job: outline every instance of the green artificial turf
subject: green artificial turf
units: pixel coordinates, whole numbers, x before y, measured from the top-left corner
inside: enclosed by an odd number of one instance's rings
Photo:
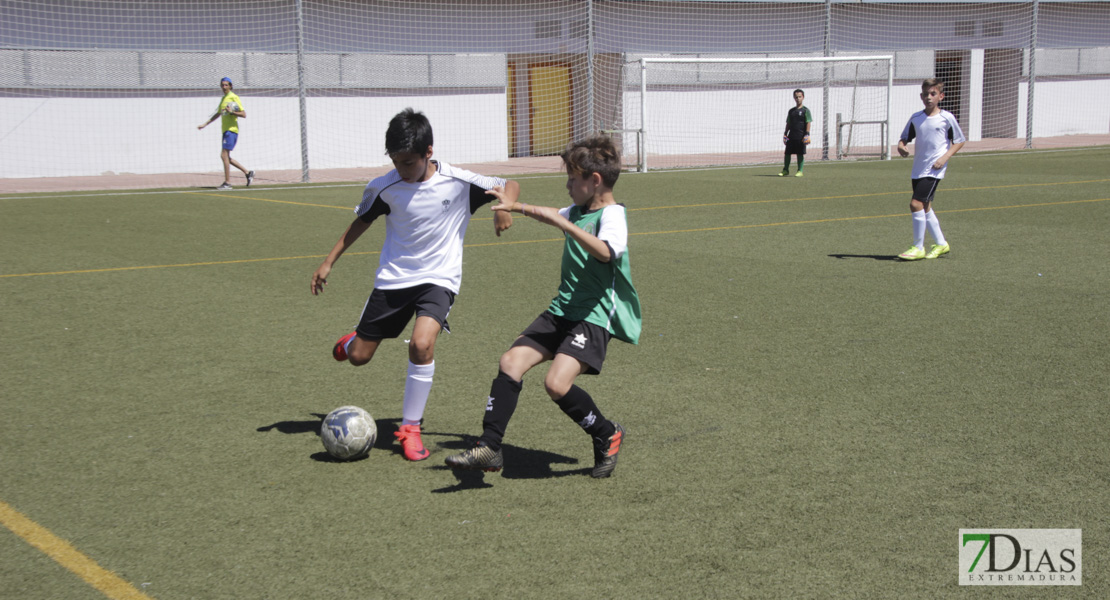
[[[615,196],[628,207],[633,275],[645,309],[640,346],[612,342],[602,375],[578,381],[628,433],[612,479],[592,480],[591,442],[546,398],[540,369],[529,374],[506,440],[503,473],[457,475],[442,464],[477,434],[499,355],[548,302],[557,287],[561,242],[557,230],[523,218],[498,238],[487,213],[478,214],[467,233],[463,287],[436,349],[436,376],[423,430],[430,460],[406,463],[393,443],[407,358],[403,339],[386,342],[370,364],[359,369],[331,360],[331,344],[354,325],[372,283],[383,233],[380,222],[337,265],[322,296],[309,295],[309,277],[350,220],[362,186],[0,197],[0,409],[0,500],[151,598],[832,598],[1008,597],[1050,592],[1061,597],[1106,597],[1110,479],[1108,341],[1110,149],[956,156],[934,204],[953,252],[937,260],[903,263],[893,258],[910,244],[909,161],[806,165],[806,178],[777,178],[777,167],[622,174]],[[957,566],[960,528],[1082,528],[1084,585],[1071,589],[960,588]],[[0,526],[0,590],[24,600],[104,598],[102,593],[9,530]],[[341,464],[327,458],[316,434],[322,415],[343,404],[362,405],[379,421],[379,442],[365,460]],[[519,177],[528,203],[566,205],[563,177]]]

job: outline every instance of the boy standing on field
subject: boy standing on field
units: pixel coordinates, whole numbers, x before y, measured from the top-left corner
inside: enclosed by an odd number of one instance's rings
[[[422,444],[420,427],[435,372],[434,348],[440,329],[450,331],[446,319],[460,288],[464,234],[474,211],[496,198],[514,203],[519,194],[519,185],[514,181],[480,175],[433,160],[433,137],[431,125],[424,115],[409,108],[396,115],[388,124],[385,147],[396,169],[369,182],[355,211],[356,217],[312,276],[311,293],[320,293],[335,262],[378,218],[384,216],[386,231],[373,291],[366,303],[356,330],[341,337],[333,347],[333,358],[359,366],[370,361],[384,338],[398,338],[415,314],[416,319],[408,349],[409,361],[399,429],[395,434],[408,460],[421,461],[430,455]],[[497,235],[512,225],[510,213],[497,212],[493,218]]]
[[[810,142],[810,130],[812,122],[812,117],[808,108],[803,105],[804,99],[804,93],[800,88],[793,91],[793,96],[796,106],[788,111],[783,141],[785,146],[784,167],[779,176],[788,176],[792,153],[797,155],[797,168],[796,177],[803,177],[804,159],[806,152],[806,147]]]
[[[897,150],[902,157],[908,157],[907,144],[916,138],[915,155],[911,176],[913,194],[910,205],[913,229],[913,244],[898,257],[907,261],[936,258],[949,252],[950,248],[941,230],[940,225],[931,207],[936,189],[945,174],[948,161],[965,145],[966,139],[954,115],[939,108],[939,104],[944,98],[943,83],[935,78],[923,80],[921,97],[925,108],[911,116],[900,137]],[[924,238],[927,227],[935,242],[927,254],[924,248]]]
[[[254,171],[247,169],[230,157],[230,152],[236,147],[239,130],[237,124],[239,118],[247,118],[240,98],[234,93],[232,81],[227,77],[223,77],[220,83],[223,94],[217,110],[208,121],[198,126],[199,131],[218,118],[221,118],[222,136],[222,144],[221,159],[225,176],[224,181],[217,189],[222,190],[228,190],[233,189],[229,182],[230,176],[230,166],[234,166],[245,174],[247,188],[251,185],[255,176]]]
[[[616,466],[624,432],[620,425],[604,417],[589,394],[574,384],[580,374],[599,374],[611,336],[636,345],[642,325],[639,298],[631,282],[625,207],[614,200],[613,189],[621,169],[620,153],[608,137],[595,137],[572,144],[561,156],[568,175],[566,186],[573,203],[562,210],[519,203],[514,198],[495,190],[499,203],[491,208],[499,213],[514,211],[560,229],[565,235],[560,288],[548,308],[531,323],[500,358],[498,375],[492,383],[483,421],[484,431],[474,447],[445,459],[449,467],[466,470],[499,471],[503,466],[501,442],[508,423],[516,407],[524,374],[542,362],[552,361],[543,382],[548,396],[593,439],[595,463],[590,476],[597,478],[609,477]]]

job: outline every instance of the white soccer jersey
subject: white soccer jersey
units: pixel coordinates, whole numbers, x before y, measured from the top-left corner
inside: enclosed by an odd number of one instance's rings
[[[477,209],[496,198],[484,192],[496,186],[505,186],[506,180],[495,177],[487,177],[437,161],[437,170],[428,181],[410,183],[403,181],[395,170],[368,183],[355,213],[364,220],[372,221],[381,215],[385,215],[386,234],[376,275],[375,287],[381,289],[401,289],[429,283],[444,287],[455,293],[459,292],[461,281],[463,242],[470,218]]]
[[[933,169],[935,162],[946,153],[952,144],[965,142],[966,138],[953,114],[941,109],[937,115],[927,116],[923,110],[913,114],[904,128],[900,139],[907,144],[916,139],[914,154],[914,161],[911,178],[916,179],[926,177],[943,178],[948,165],[939,170]]]

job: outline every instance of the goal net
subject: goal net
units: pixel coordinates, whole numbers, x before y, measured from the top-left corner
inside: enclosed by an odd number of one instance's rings
[[[624,126],[611,131],[621,139],[627,166],[638,170],[781,162],[783,155],[783,135],[788,110],[794,107],[793,90],[802,89],[812,118],[809,158],[888,158],[893,137],[890,126],[893,56],[840,56],[803,58],[703,58],[643,57],[625,62],[623,90]]]
[[[920,83],[933,76],[946,82],[942,108],[954,114],[969,140],[962,152],[1110,144],[1110,103],[1089,102],[1077,113],[1076,98],[1104,98],[1110,91],[1110,0],[999,1],[641,0],[4,0],[0,2],[0,192],[168,187],[214,188],[224,181],[219,120],[198,131],[221,101],[220,78],[230,77],[246,113],[232,157],[256,174],[255,185],[364,181],[391,168],[383,143],[388,119],[407,106],[424,112],[434,124],[436,158],[487,173],[562,173],[558,155],[570,141],[605,131],[620,138],[631,168],[781,162],[784,123],[794,89],[803,89],[813,120],[809,158],[835,160],[883,156],[910,114],[921,109]],[[890,62],[875,55],[894,56],[893,99],[890,95]],[[231,166],[230,183],[245,185],[244,175]]]

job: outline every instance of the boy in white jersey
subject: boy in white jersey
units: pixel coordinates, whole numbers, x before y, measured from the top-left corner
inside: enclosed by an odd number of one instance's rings
[[[897,150],[902,157],[908,157],[907,144],[916,138],[914,162],[911,175],[913,194],[910,205],[913,228],[913,244],[898,257],[903,260],[933,259],[948,253],[950,249],[931,206],[936,189],[945,174],[948,161],[965,145],[966,139],[955,117],[950,112],[940,109],[939,104],[944,99],[943,82],[931,77],[923,81],[921,97],[925,108],[911,116],[900,137]],[[927,253],[924,249],[924,240],[926,228],[932,234],[935,243]]]
[[[499,213],[515,211],[559,229],[565,234],[561,286],[547,310],[532,322],[500,358],[498,375],[492,383],[483,421],[483,433],[474,447],[445,459],[448,466],[458,469],[494,472],[503,468],[501,441],[518,401],[524,374],[542,362],[552,361],[543,382],[548,396],[593,439],[595,463],[590,475],[596,478],[609,477],[615,467],[624,432],[620,425],[605,418],[589,394],[574,384],[580,374],[599,374],[611,336],[636,345],[641,331],[640,301],[631,281],[627,243],[628,235],[624,205],[615,202],[612,189],[620,173],[620,153],[608,137],[594,137],[571,145],[562,155],[568,175],[567,188],[574,204],[561,210],[518,203],[514,197],[497,192],[499,203],[491,208]]]
[[[409,108],[393,117],[386,132],[386,150],[396,169],[367,183],[356,217],[312,276],[311,293],[320,293],[335,262],[381,215],[385,217],[386,234],[372,292],[366,303],[356,330],[341,337],[333,347],[333,358],[358,366],[369,363],[383,339],[398,337],[415,314],[416,319],[409,344],[409,361],[402,410],[402,421],[396,434],[406,458],[417,462],[430,456],[422,444],[420,427],[435,373],[434,348],[440,329],[448,330],[447,316],[460,287],[464,233],[475,210],[499,197],[514,202],[520,193],[517,182],[483,176],[433,160],[433,137],[431,125],[424,115]],[[501,211],[493,217],[497,235],[512,225],[512,216]]]

